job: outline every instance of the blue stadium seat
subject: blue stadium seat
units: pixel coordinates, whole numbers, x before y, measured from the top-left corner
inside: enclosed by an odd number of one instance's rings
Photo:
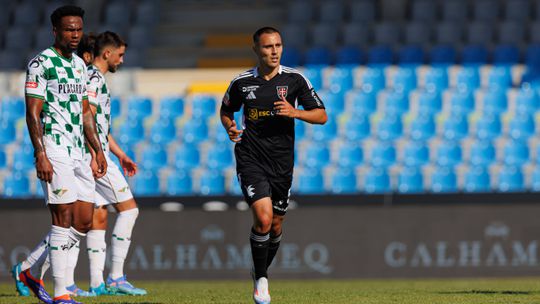
[[[465,90],[472,91],[480,87],[480,75],[478,67],[472,66],[465,66],[457,72],[456,77],[456,84],[457,88],[461,91]]]
[[[202,94],[196,94],[192,96],[191,104],[192,110],[192,117],[198,119],[204,119],[209,117],[215,115],[216,111],[216,100],[214,96]]]
[[[538,95],[535,90],[528,88],[521,88],[518,92],[515,99],[515,108],[517,113],[535,113],[539,109],[540,105],[540,101]]]
[[[6,176],[4,180],[3,191],[4,196],[10,198],[20,198],[27,197],[31,196],[30,186],[28,176],[27,178],[26,174],[22,171],[17,170]]]
[[[414,68],[406,67],[408,68],[398,68],[394,75],[392,77],[393,88],[396,92],[401,93],[408,94],[411,90],[415,89],[417,85],[416,78],[416,73]]]
[[[464,181],[463,190],[470,193],[479,192],[490,192],[491,190],[490,180],[490,176],[488,171],[486,167],[478,166],[468,167],[464,174]]]
[[[44,194],[42,185],[39,179],[38,181],[37,179],[35,189],[36,189],[34,193],[34,197],[39,198],[44,198]]]
[[[347,93],[349,101],[347,112],[354,116],[360,116],[369,115],[375,112],[377,107],[377,96],[375,92],[371,91],[367,91],[363,89],[359,89],[357,90],[352,90]]]
[[[497,190],[501,192],[519,192],[524,191],[524,181],[523,175],[520,168],[516,166],[503,166],[498,173],[497,178],[498,176]]]
[[[356,185],[357,181],[354,169],[345,167],[337,167],[330,177],[331,179],[331,187],[330,191],[334,194],[351,194],[357,192]]]
[[[227,193],[233,195],[240,196],[242,195],[242,191],[241,186],[236,175],[233,175],[229,180],[227,187]]]
[[[391,192],[390,182],[390,178],[385,167],[370,167],[364,176],[364,192],[371,194],[378,194]]]
[[[454,166],[458,164],[462,161],[462,149],[460,143],[455,141],[447,141],[442,142],[436,147],[435,162],[440,166],[445,167],[450,166]]]
[[[363,153],[362,149],[358,143],[354,141],[345,141],[339,146],[337,160],[337,164],[339,167],[350,168],[354,168],[362,163],[363,159]]]
[[[375,47],[371,47],[368,51],[368,61],[367,59],[368,66],[382,67],[390,65],[393,63],[393,56],[394,58],[393,52],[391,48],[386,46],[373,46]]]
[[[219,170],[204,170],[201,174],[199,181],[199,194],[204,195],[221,195],[225,194],[225,179],[223,173]]]
[[[491,140],[497,138],[501,134],[502,126],[500,118],[497,114],[485,114],[480,116],[478,120],[476,121],[475,126],[475,135],[478,139],[483,140]]]
[[[491,141],[487,140],[474,140],[470,146],[469,157],[469,161],[472,166],[488,166],[495,161],[496,155],[496,151]]]
[[[454,64],[456,61],[456,52],[454,48],[450,46],[440,45],[431,48],[430,53],[430,64],[437,66],[445,66]]]
[[[34,158],[34,150],[32,146],[33,145],[25,145],[16,150],[18,151],[17,152],[13,154],[13,163],[12,165],[15,170],[19,170],[23,171],[30,170],[35,168],[34,163],[35,159]]]
[[[444,45],[449,46],[458,44],[462,42],[463,34],[463,30],[461,25],[453,22],[441,22],[436,25],[435,30],[435,42],[440,45]],[[455,58],[455,53],[452,57]]]
[[[121,97],[113,96],[110,99],[111,110],[110,114],[113,119],[119,117],[121,114],[121,106],[122,102],[120,98]]]
[[[327,23],[318,23],[313,26],[311,30],[312,46],[316,47],[331,48],[338,44],[339,36],[338,28],[335,24]]]
[[[184,143],[192,144],[201,142],[208,138],[208,127],[204,119],[189,119],[184,125],[181,129],[182,133],[181,137]]]
[[[359,23],[349,23],[343,26],[343,45],[347,47],[353,47],[360,48],[366,45],[369,41],[370,35],[370,29],[363,24]]]
[[[421,90],[417,92],[418,111],[419,113],[432,114],[432,115],[440,112],[442,108],[442,102],[440,93],[436,91]]]
[[[344,109],[344,95],[341,91],[333,89],[323,89],[318,91],[317,93],[320,98],[323,102],[326,108],[326,112],[330,115],[336,116],[341,114]]]
[[[0,70],[7,71],[22,70],[25,66],[26,62],[24,62],[25,57],[24,59],[23,53],[19,52],[20,51],[8,50],[4,50],[0,51]]]
[[[396,151],[394,146],[389,142],[380,141],[374,144],[370,147],[369,158],[369,162],[372,166],[377,167],[386,167],[394,164],[396,159]]]
[[[500,16],[500,7],[498,1],[488,0],[480,0],[472,2],[473,8],[473,16],[474,20],[481,21],[492,22],[497,21]]]
[[[442,133],[443,137],[449,140],[459,140],[465,138],[468,134],[468,124],[467,117],[468,116],[456,113],[453,113],[443,121],[443,128]]]
[[[464,89],[452,89],[450,92],[450,110],[452,114],[460,114],[465,115],[473,111],[475,107],[475,102],[474,95],[472,90]]]
[[[530,114],[535,112],[517,112],[510,120],[508,126],[508,134],[512,139],[521,140],[526,140],[530,137],[534,135],[535,131],[535,121],[533,116],[534,115]]]
[[[400,35],[400,29],[399,25],[393,22],[388,21],[384,21],[379,23],[375,23],[373,30],[373,38],[374,44],[379,45],[383,45],[391,47],[399,42],[401,38]]]
[[[457,178],[454,169],[451,167],[444,166],[440,167],[435,167],[431,175],[431,179],[430,188],[432,192],[437,193],[450,193],[457,192]]]
[[[310,1],[305,1],[299,0],[301,1],[293,1],[289,3],[287,11],[287,21],[294,23],[298,23],[302,24],[311,22],[313,20],[314,8],[314,4]]]
[[[402,154],[402,158],[401,162],[406,166],[421,166],[427,164],[429,161],[429,149],[425,142],[419,141],[408,141],[404,144]]]
[[[417,22],[413,21],[406,24],[404,31],[404,43],[408,45],[424,45],[429,43],[432,37],[431,32],[431,28],[427,26],[422,22]],[[422,58],[424,59],[424,53]]]
[[[159,109],[160,117],[165,118],[175,119],[182,116],[184,112],[184,101],[182,97],[178,96],[168,96],[160,99]]]
[[[305,66],[302,72],[305,77],[309,80],[315,90],[319,91],[323,87],[322,76],[322,68],[317,66]]]
[[[158,144],[165,144],[169,143],[176,138],[176,131],[175,127],[174,120],[170,119],[162,118],[164,119],[157,120],[152,127],[150,133],[150,142]]]
[[[480,45],[468,45],[463,48],[461,54],[461,63],[464,65],[482,65],[487,63],[489,59],[488,56],[488,50],[484,47]]]
[[[4,97],[0,104],[0,108],[1,112],[0,112],[2,119],[6,120],[14,124],[18,119],[25,117],[25,105],[24,100],[20,97]]]
[[[386,81],[384,71],[382,68],[372,67],[366,69],[361,77],[361,88],[364,92],[369,93],[377,94],[379,91],[383,90],[386,86]]]
[[[460,23],[466,21],[469,16],[468,5],[467,1],[459,0],[447,0],[440,3],[441,5],[442,19],[445,21],[452,21],[456,23]]]
[[[305,47],[307,43],[307,28],[302,24],[293,24],[289,23],[284,26],[281,30],[281,34],[282,38],[284,44],[288,46],[286,49],[291,47],[294,48],[301,49]]]
[[[520,166],[526,163],[529,159],[529,149],[526,141],[522,140],[510,140],[505,143],[503,151],[503,164],[510,166]]]
[[[0,169],[2,169],[6,168],[7,162],[7,158],[6,153],[3,148],[2,150],[1,148],[0,153]]]
[[[124,144],[129,145],[135,144],[144,139],[144,134],[145,132],[142,120],[137,119],[129,119],[122,124],[117,132],[117,137],[120,143]]]
[[[136,7],[135,18],[137,25],[142,26],[150,27],[154,25],[159,19],[159,15],[160,11],[159,8],[159,4],[155,1],[145,1],[141,3],[139,2]]]
[[[428,114],[418,115],[414,118],[410,124],[408,133],[410,138],[417,141],[424,141],[429,139],[435,135],[436,126],[435,121],[433,116]]]
[[[130,27],[127,33],[127,42],[131,48],[144,49],[151,45],[153,40],[153,35],[151,35],[151,32],[147,26],[137,25]]]
[[[531,173],[530,180],[530,187],[532,191],[536,192],[540,192],[540,165],[539,167],[538,165],[534,167]]]
[[[398,181],[397,190],[400,193],[419,193],[423,192],[423,177],[421,169],[417,167],[405,167],[400,170],[398,177]]]
[[[302,155],[301,160],[302,158],[302,164],[307,168],[314,168],[318,170],[329,164],[330,160],[330,151],[326,145],[322,145],[316,142],[311,142],[303,147]]]
[[[229,137],[227,133],[224,129],[220,121],[215,123],[212,123],[209,128],[209,138],[213,140],[214,140],[215,144],[223,144],[227,145],[230,141]],[[297,123],[294,125],[300,124],[302,123]],[[298,133],[296,137],[298,140]],[[241,129],[239,126],[237,128]],[[295,126],[295,130],[297,129]]]
[[[167,154],[166,150],[164,150],[162,146],[158,144],[149,145],[143,149],[141,157],[142,159],[141,164],[143,168],[151,170],[158,170],[162,168],[167,165]]]
[[[140,170],[132,179],[132,185],[131,189],[136,196],[157,196],[161,194],[160,189],[160,185],[158,176],[151,170]]]
[[[370,123],[368,114],[353,114],[345,123],[342,130],[342,134],[344,134],[344,138],[350,141],[358,141],[362,140],[366,138],[370,135]]]
[[[306,123],[299,121],[295,121],[295,139],[298,141],[304,139],[306,132]],[[223,131],[222,131],[227,137],[228,138],[227,134]]]
[[[52,45],[53,42],[54,44],[54,38],[51,32],[51,29],[49,24],[42,26],[38,28],[34,36],[34,49],[39,50],[43,50],[47,48]],[[37,54],[31,54],[34,56]]]
[[[376,1],[368,0],[364,0],[362,1],[354,1],[350,3],[350,15],[352,23],[364,24],[368,24],[376,20]]]
[[[518,21],[528,20],[531,12],[531,8],[530,1],[526,0],[514,0],[510,1],[504,1],[505,8],[503,9],[505,20]]]
[[[311,133],[311,138],[316,141],[322,142],[323,141],[329,141],[336,138],[337,132],[337,118],[330,115],[328,115],[328,119],[325,125],[312,125],[311,127],[312,135]]]
[[[495,88],[505,90],[510,87],[512,87],[512,77],[510,67],[506,66],[496,66],[491,69],[488,75],[488,88]]]
[[[431,93],[439,93],[443,91],[448,88],[448,76],[447,69],[443,67],[431,67],[424,73],[424,86],[425,90]]]
[[[525,29],[523,21],[506,21],[500,23],[498,30],[498,41],[500,44],[519,45],[525,41]]]
[[[425,55],[423,50],[420,46],[411,45],[405,46],[400,48],[398,52],[398,63],[403,66],[403,65],[408,66],[417,66],[423,64],[425,61]]]
[[[105,11],[105,24],[118,28],[125,28],[130,24],[131,20],[131,6],[127,6],[121,2],[112,2],[106,6]]]
[[[467,32],[467,37],[466,42],[469,44],[484,45],[488,45],[492,43],[494,39],[495,34],[493,24],[483,21],[474,21],[470,23],[466,26]]]
[[[189,144],[184,144],[177,147],[174,153],[174,165],[176,169],[183,170],[189,170],[194,168],[198,166],[200,161],[200,157],[199,152],[197,145]]]
[[[336,66],[356,66],[364,63],[364,56],[362,52],[358,47],[352,46],[346,46],[339,48],[336,52],[335,56],[336,60]]]
[[[14,124],[9,122],[9,121],[2,119],[0,119],[0,145],[3,145],[11,143],[15,141],[16,137],[16,129]]]
[[[176,170],[170,174],[167,178],[167,188],[166,193],[171,196],[192,195],[192,180],[189,171],[183,170]]]
[[[319,10],[319,17],[320,22],[328,23],[333,24],[337,23],[342,22],[345,12],[344,3],[339,1],[334,1],[328,0],[320,3]]]
[[[525,57],[525,64],[530,68],[534,68],[537,72],[540,67],[540,41],[538,41],[534,44],[528,45],[526,50]],[[535,31],[535,32],[540,34],[540,31]],[[539,30],[540,28],[540,22],[539,24]]]
[[[229,166],[233,165],[233,157],[230,145],[226,144],[216,144],[208,149],[207,153],[206,164],[208,168],[213,169],[222,169]]]
[[[497,45],[493,51],[493,64],[498,65],[512,65],[520,63],[520,51],[516,46],[512,45]]]
[[[302,63],[302,55],[298,49],[294,47],[291,46],[284,49],[282,55],[281,60],[281,64],[285,66],[294,67],[300,66]]]
[[[391,91],[386,91],[383,97],[384,99],[384,113],[394,115],[401,115],[409,111],[409,100],[407,92],[402,92],[394,90],[389,90]]]
[[[332,54],[328,48],[324,47],[312,47],[307,50],[304,56],[305,57],[304,64],[308,66],[326,66],[332,64],[333,62]]]
[[[27,30],[21,26],[16,26],[14,27],[10,27],[5,34],[5,38],[4,49],[19,52],[24,52],[30,49],[32,41],[27,34],[25,34]]]
[[[148,117],[152,114],[152,101],[149,97],[135,96],[130,97],[127,102],[128,111],[128,115],[130,119],[140,119]]]
[[[493,114],[497,115],[507,111],[507,102],[506,89],[498,87],[491,87],[483,92],[483,107],[482,112],[486,114]]]
[[[329,87],[332,91],[336,92],[340,92],[342,94],[349,90],[353,87],[354,82],[353,77],[353,72],[351,68],[341,67],[334,67],[328,76]]]
[[[299,171],[295,177],[298,180],[296,188],[296,192],[300,194],[320,194],[324,193],[324,186],[323,177],[320,171],[313,169],[309,169],[305,168],[303,169],[297,171]]]
[[[385,141],[388,140],[394,140],[400,137],[403,132],[403,128],[401,119],[400,115],[390,113],[383,116],[376,124],[375,132],[374,132],[378,139]]]
[[[414,0],[411,4],[411,20],[419,21],[425,24],[430,23],[436,21],[437,15],[437,3],[433,1],[429,0]]]
[[[13,13],[13,24],[17,26],[26,27],[32,27],[40,23],[39,22],[41,7],[40,3],[36,1],[34,3],[28,2],[21,2],[15,9]]]

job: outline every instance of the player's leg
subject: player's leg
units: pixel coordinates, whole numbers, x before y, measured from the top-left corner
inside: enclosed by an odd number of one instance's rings
[[[112,294],[105,286],[103,275],[106,257],[106,246],[105,237],[107,225],[107,205],[102,205],[106,200],[96,193],[96,204],[97,206],[94,211],[92,230],[89,231],[87,235],[87,246],[90,270],[90,286],[89,291],[96,295],[108,295]]]
[[[277,180],[270,180],[270,183],[272,195],[273,215],[272,224],[270,235],[269,249],[267,263],[267,268],[270,266],[279,248],[282,236],[282,226],[289,203],[290,190],[292,183],[292,175],[291,177],[287,177]]]
[[[270,236],[268,253],[266,266],[267,268],[271,265],[273,260],[277,253],[279,248],[282,235],[282,224],[284,220],[284,215],[278,215],[274,213],[272,221],[272,227],[270,231]]]
[[[19,278],[20,274],[24,271],[29,270],[35,263],[42,265],[48,254],[47,248],[50,236],[50,233],[45,236],[45,237],[34,249],[27,257],[24,261],[17,264],[12,267],[11,273],[13,278],[15,282],[17,292],[21,296],[29,296],[30,292],[28,288]]]

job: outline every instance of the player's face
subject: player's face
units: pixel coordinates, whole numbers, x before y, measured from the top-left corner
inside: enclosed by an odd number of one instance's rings
[[[93,62],[94,58],[93,54],[90,52],[85,52],[82,54],[82,58],[86,65],[90,65]]]
[[[254,46],[254,49],[259,59],[260,64],[264,65],[270,68],[275,68],[279,66],[282,53],[283,49],[281,37],[279,33],[263,33],[259,39],[259,43]]]
[[[75,16],[66,16],[62,18],[59,26],[53,28],[55,39],[56,45],[65,50],[68,50],[72,52],[76,50],[82,38],[83,34],[83,21],[81,17]]]
[[[113,47],[109,49],[109,55],[107,59],[108,69],[108,71],[113,73],[116,72],[119,67],[123,62],[123,60],[126,48],[125,46],[120,46],[122,47],[116,48]]]

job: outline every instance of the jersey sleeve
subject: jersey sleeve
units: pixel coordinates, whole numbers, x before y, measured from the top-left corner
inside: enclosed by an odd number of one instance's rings
[[[31,60],[28,65],[26,74],[25,89],[25,96],[46,100],[47,79],[46,69],[44,66],[45,59],[42,55],[38,55],[38,56]]]
[[[83,83],[87,82],[86,83],[88,84],[88,71],[86,65],[83,65],[83,74],[85,77],[83,81],[84,81]],[[89,100],[88,95],[88,88],[87,86],[83,86],[83,92],[82,99],[85,100]]]
[[[302,106],[305,110],[309,110],[318,108],[323,109],[325,108],[323,103],[317,94],[315,90],[309,81],[304,75],[298,74],[298,81],[299,93],[297,98],[298,104]]]
[[[242,105],[242,100],[239,91],[238,81],[234,80],[230,83],[230,84],[223,98],[221,108],[226,112],[235,112],[239,111]]]
[[[102,85],[101,83],[102,79],[100,75],[95,71],[91,71],[89,77],[88,75],[87,87],[86,87],[88,99],[90,104],[97,107],[98,105],[98,97],[99,89],[100,89]]]

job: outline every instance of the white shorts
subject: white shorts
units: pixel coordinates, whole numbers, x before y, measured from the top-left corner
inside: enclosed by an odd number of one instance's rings
[[[53,174],[51,183],[41,181],[41,183],[47,204],[66,204],[80,201],[94,203],[94,196],[95,182],[90,168],[84,160],[76,160],[65,157],[51,157],[49,160],[53,167]]]
[[[95,199],[96,207],[122,202],[126,201],[133,198],[130,188],[124,176],[117,165],[111,160],[109,154],[104,154],[107,162],[107,172],[105,176],[96,180],[95,192]],[[90,162],[91,158],[89,156],[85,159],[88,165]]]

